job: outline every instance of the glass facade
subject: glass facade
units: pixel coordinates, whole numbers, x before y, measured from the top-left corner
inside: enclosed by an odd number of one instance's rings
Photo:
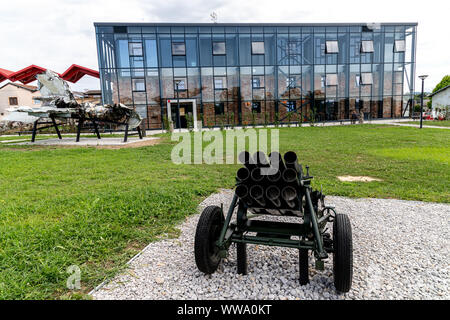
[[[122,103],[134,107],[143,116],[146,129],[163,129],[164,117],[172,111],[167,109],[171,101],[195,101],[197,119],[205,126],[217,126],[225,124],[245,125],[252,123],[266,123],[296,121],[308,121],[313,117],[318,121],[332,121],[350,118],[354,112],[363,112],[366,119],[403,117],[406,107],[406,102],[414,90],[416,35],[417,23],[358,24],[146,24],[95,23],[103,103]]]

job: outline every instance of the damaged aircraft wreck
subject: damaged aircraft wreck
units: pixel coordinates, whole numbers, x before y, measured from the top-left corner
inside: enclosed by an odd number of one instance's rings
[[[101,138],[98,127],[99,123],[116,125],[117,130],[125,130],[124,142],[128,140],[129,130],[136,129],[141,140],[145,131],[141,130],[140,125],[142,121],[141,117],[133,108],[122,104],[104,105],[97,105],[87,102],[77,102],[67,82],[62,79],[58,74],[50,70],[47,70],[43,73],[36,75],[38,86],[41,96],[35,98],[42,101],[42,106],[36,107],[31,107],[25,106],[9,109],[11,119],[17,119],[17,113],[27,113],[28,117],[22,117],[34,122],[31,141],[34,142],[38,131],[45,128],[54,127],[59,139],[62,139],[56,120],[63,120],[73,119],[77,122],[77,133],[76,142],[80,140],[81,129],[88,122],[92,123],[98,139]],[[38,125],[47,125],[43,127]]]

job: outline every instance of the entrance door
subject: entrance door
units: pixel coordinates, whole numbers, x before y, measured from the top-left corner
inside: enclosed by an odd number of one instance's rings
[[[188,128],[188,117],[190,117],[192,122],[193,120],[193,107],[192,103],[188,102],[178,103],[180,104],[173,102],[175,103],[171,103],[171,112],[172,120],[174,123],[174,128],[178,129],[183,128]],[[192,127],[193,123],[191,123]]]
[[[174,129],[188,128],[189,120],[191,121],[190,126],[197,130],[197,122],[196,124],[197,119],[195,101],[194,99],[180,99],[180,101],[174,100],[168,100],[168,114],[169,120],[173,122]]]

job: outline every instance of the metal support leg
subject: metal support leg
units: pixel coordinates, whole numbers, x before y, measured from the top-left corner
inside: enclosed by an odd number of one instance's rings
[[[61,134],[59,130],[58,125],[57,125],[54,117],[51,117],[52,123],[54,127],[59,139],[61,140],[62,138]]]
[[[137,129],[139,137],[139,139],[143,139],[142,132],[140,126],[138,126]]]
[[[222,228],[218,243],[221,244],[224,242],[225,235],[228,227],[230,223],[235,206],[238,199],[237,195],[235,194],[229,208],[225,221],[223,229]]]
[[[129,125],[127,123],[126,125],[124,138],[124,142],[127,142],[128,136]]]
[[[312,204],[310,192],[309,188],[306,188],[306,200],[307,202],[313,229],[314,236],[316,241],[318,251],[318,255],[320,259],[324,259],[328,257],[328,255],[325,250],[324,250],[322,241],[322,237],[319,230],[317,218],[315,211],[314,213],[314,208]]]
[[[35,141],[35,139],[37,131],[37,127],[39,119],[35,121],[33,126],[32,137],[31,142],[34,143]]]
[[[95,120],[92,120],[93,126],[94,124],[94,129],[98,139],[101,139],[100,132],[99,134],[98,126]]]
[[[83,118],[80,118],[78,123],[77,134],[76,138],[76,142],[79,142],[80,140],[80,136],[81,130],[84,120]]]

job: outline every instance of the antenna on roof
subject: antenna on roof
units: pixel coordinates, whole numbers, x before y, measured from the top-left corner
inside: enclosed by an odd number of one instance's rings
[[[217,23],[218,17],[217,13],[213,11],[210,15],[211,20],[213,23]]]

